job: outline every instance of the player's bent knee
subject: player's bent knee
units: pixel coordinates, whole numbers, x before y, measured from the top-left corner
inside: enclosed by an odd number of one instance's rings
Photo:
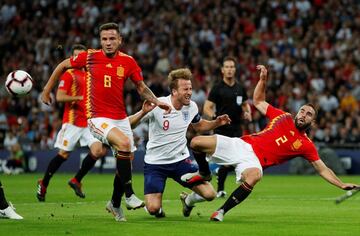
[[[58,153],[63,159],[67,160],[70,154],[70,152],[62,150],[61,149]]]
[[[158,213],[160,209],[161,208],[159,204],[147,203],[146,206],[146,208],[150,215],[154,215]]]
[[[208,190],[210,191],[208,191],[203,194],[203,198],[207,201],[211,201],[215,199],[216,197],[216,192],[214,191]]]
[[[201,141],[200,137],[194,137],[191,141],[190,145],[191,149],[192,149],[196,151],[200,151],[199,148],[200,150]]]

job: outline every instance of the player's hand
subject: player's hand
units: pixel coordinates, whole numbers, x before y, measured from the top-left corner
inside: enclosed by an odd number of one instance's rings
[[[244,119],[249,121],[250,123],[252,120],[252,116],[250,112],[244,112]]]
[[[220,126],[228,124],[232,123],[231,122],[231,120],[227,114],[222,115],[215,118],[217,119],[215,120],[219,125]]]
[[[258,70],[260,70],[260,79],[263,80],[267,80],[267,72],[268,74],[266,67],[263,65],[257,65],[256,68]]]
[[[155,104],[149,101],[145,100],[143,103],[142,107],[142,111],[146,114],[154,109],[156,106]]]
[[[50,93],[50,92],[43,91],[41,95],[41,101],[47,105],[51,105],[52,103],[52,99]]]
[[[162,102],[158,102],[157,106],[162,109],[165,110],[165,114],[169,114],[170,113],[172,108],[171,107],[169,104]]]
[[[344,190],[351,190],[358,187],[360,186],[352,183],[345,183],[340,187]]]

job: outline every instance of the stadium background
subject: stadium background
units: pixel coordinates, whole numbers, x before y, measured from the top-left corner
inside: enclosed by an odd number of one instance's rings
[[[0,159],[6,159],[11,156],[7,150],[15,143],[20,143],[27,157],[35,155],[37,162],[48,162],[56,135],[61,125],[61,104],[56,103],[49,107],[39,102],[39,94],[55,65],[68,55],[72,44],[81,42],[91,48],[99,48],[98,27],[101,23],[112,21],[119,23],[124,42],[122,50],[133,56],[142,68],[145,81],[157,96],[168,95],[166,76],[171,69],[187,66],[194,72],[193,98],[201,108],[211,85],[220,78],[220,66],[222,58],[229,55],[238,58],[237,79],[246,86],[250,98],[257,80],[256,64],[264,64],[270,68],[270,78],[267,99],[273,105],[293,113],[304,103],[311,102],[319,107],[318,125],[308,134],[320,148],[330,148],[331,155],[340,156],[348,168],[347,174],[360,173],[359,147],[360,135],[360,118],[359,114],[360,96],[360,71],[358,67],[360,60],[360,5],[358,1],[343,0],[251,1],[230,0],[226,1],[194,0],[158,1],[72,1],[68,0],[52,1],[21,1],[7,0],[0,2],[0,79]],[[12,98],[5,92],[4,83],[7,73],[17,69],[27,70],[37,82],[30,95],[22,98]],[[141,102],[130,82],[126,89],[127,112],[131,114],[139,109]],[[260,131],[267,121],[253,108],[254,121],[244,126],[247,133]],[[144,150],[147,130],[140,126],[135,132],[140,151]],[[291,167],[285,166],[278,169],[282,173],[287,172]],[[38,151],[45,154],[37,155]],[[79,156],[80,152],[73,154]]]

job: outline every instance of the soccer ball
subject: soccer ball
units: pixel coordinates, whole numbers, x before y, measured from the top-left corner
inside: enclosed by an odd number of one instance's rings
[[[31,76],[26,72],[22,70],[17,70],[12,72],[7,76],[7,78],[5,84],[6,89],[11,95],[16,96],[23,96],[29,93],[31,90],[33,86],[33,80]]]

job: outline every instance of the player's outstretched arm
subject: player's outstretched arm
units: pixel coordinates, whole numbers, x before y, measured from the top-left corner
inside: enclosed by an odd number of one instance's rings
[[[264,115],[266,114],[267,109],[269,105],[265,100],[266,98],[266,88],[267,74],[267,70],[265,66],[261,65],[257,65],[256,69],[260,71],[260,73],[259,80],[255,88],[253,96],[253,102],[255,107]]]
[[[136,84],[137,90],[140,96],[145,100],[147,100],[152,103],[164,110],[165,110],[165,113],[170,113],[171,111],[171,107],[169,104],[159,101],[155,95],[153,93],[143,81],[141,81]]]
[[[83,100],[83,96],[72,96],[67,94],[65,90],[58,89],[56,96],[56,101],[61,102],[71,102]]]
[[[196,123],[192,123],[192,125],[195,131],[198,132],[203,132],[212,130],[218,127],[223,125],[230,124],[231,122],[231,120],[227,114],[223,114],[225,115],[217,116],[215,120],[210,121],[203,119]]]
[[[323,178],[330,183],[344,190],[350,190],[355,188],[359,186],[359,185],[351,183],[343,183],[330,168],[328,168],[322,160],[316,160],[318,161],[311,162],[311,163],[316,170],[320,175]]]
[[[134,128],[139,124],[141,119],[149,112],[153,110],[156,106],[156,105],[146,100],[145,100],[142,106],[142,109],[136,113],[130,116],[129,117],[129,121],[132,129],[133,128]]]
[[[56,83],[60,77],[63,72],[67,69],[71,68],[70,59],[68,59],[70,58],[66,59],[59,64],[58,65],[53,72],[50,77],[42,92],[41,97],[42,102],[49,105],[52,101],[51,100],[50,94]]]

